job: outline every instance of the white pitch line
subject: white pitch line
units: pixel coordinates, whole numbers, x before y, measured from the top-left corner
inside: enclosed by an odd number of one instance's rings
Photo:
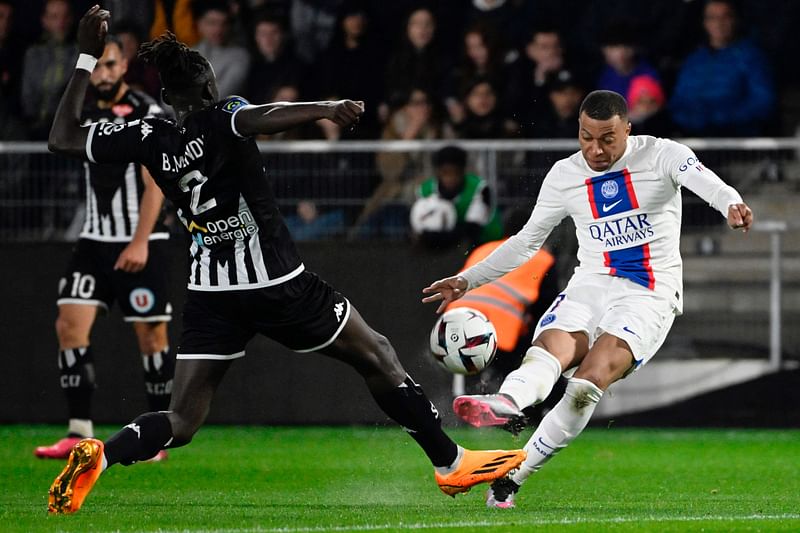
[[[594,519],[588,518],[574,518],[530,520],[526,517],[524,522],[520,521],[522,516],[513,521],[491,520],[427,524],[423,523],[389,523],[378,525],[349,525],[306,527],[250,528],[198,530],[194,529],[167,530],[159,529],[154,533],[317,533],[351,531],[377,531],[390,529],[417,530],[429,530],[508,526],[520,527],[529,526],[591,524],[603,524],[679,522],[719,521],[723,522],[748,521],[800,520],[800,514],[759,515],[759,514],[736,516],[655,516],[634,518],[630,517],[615,517]]]

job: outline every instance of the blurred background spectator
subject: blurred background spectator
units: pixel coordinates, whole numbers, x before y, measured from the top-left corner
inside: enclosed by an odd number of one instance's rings
[[[43,140],[47,138],[52,120],[64,89],[74,68],[78,53],[77,45],[72,38],[73,16],[69,2],[65,0],[49,0],[45,3],[41,18],[42,32],[40,42],[27,49],[24,57],[23,66],[21,102],[24,115],[28,123],[31,137],[36,140]]]
[[[343,209],[333,209],[326,212],[320,212],[318,204],[311,200],[303,200],[298,202],[294,213],[285,216],[285,222],[293,238],[298,241],[305,241],[331,238],[337,236],[345,230],[345,217]]]
[[[466,10],[466,23],[468,27],[476,24],[486,27],[490,27],[496,33],[502,36],[502,46],[519,47],[526,36],[539,7],[536,1],[506,0],[471,0],[471,4]]]
[[[763,134],[765,124],[771,118],[775,100],[775,91],[767,59],[751,40],[743,37],[736,5],[731,0],[712,0],[706,3],[703,15],[703,26],[707,35],[707,42],[688,57],[680,70],[670,103],[672,118],[683,134],[693,136],[749,136]]]
[[[424,178],[433,172],[428,154],[416,151],[413,152],[384,152],[377,154],[377,164],[381,180],[371,197],[367,200],[363,209],[356,219],[350,236],[369,234],[373,235],[388,232],[404,231],[407,219],[405,207],[392,203],[398,200],[403,204],[409,204],[413,196],[413,190]],[[453,137],[452,133],[441,118],[441,112],[431,93],[422,88],[412,88],[401,106],[392,111],[382,132],[382,140],[430,140]]]
[[[231,13],[227,3],[223,0],[196,0],[193,4],[197,30],[200,40],[195,46],[196,50],[210,62],[214,70],[219,94],[223,98],[234,94],[240,95],[244,89],[250,61],[250,56],[244,48],[229,43],[229,33],[231,25]]]
[[[343,0],[292,0],[290,14],[292,31],[297,40],[297,54],[305,63],[312,64],[320,52],[327,49],[335,31],[337,16],[337,12]]]
[[[120,40],[122,47],[122,54],[128,63],[128,68],[124,78],[125,82],[133,88],[147,93],[156,100],[160,100],[160,82],[157,69],[152,65],[148,65],[138,58],[139,48],[142,42],[143,30],[135,24],[126,20],[113,24],[113,32]]]
[[[604,88],[639,97],[635,131],[679,136],[792,135],[800,123],[800,74],[793,66],[800,44],[793,34],[800,23],[800,2],[740,0],[607,0],[603,2],[542,0],[397,0],[391,3],[364,0],[100,0],[113,14],[111,30],[122,38],[129,63],[128,82],[156,97],[160,91],[157,76],[134,57],[140,43],[168,29],[209,58],[219,79],[221,94],[239,93],[256,103],[267,102],[282,87],[293,86],[301,100],[348,98],[365,101],[367,111],[358,128],[325,133],[327,139],[382,139],[391,114],[404,106],[412,89],[423,89],[435,107],[445,107],[449,124],[464,138],[546,138],[567,132],[553,126],[553,108],[548,78],[566,69],[588,89]],[[75,14],[89,8],[93,0],[0,0],[0,110],[4,137],[28,138],[20,121],[30,128],[33,138],[44,139],[56,103],[74,63]],[[633,79],[641,79],[637,91],[630,91]]]
[[[632,133],[636,135],[652,135],[658,137],[668,137],[673,135],[673,129],[666,107],[666,98],[661,84],[655,79],[647,75],[641,75],[632,78],[626,97],[629,108],[629,119],[632,124]]]
[[[511,66],[505,105],[510,117],[520,125],[520,136],[533,138],[535,126],[549,111],[549,101],[546,85],[549,76],[561,70],[566,64],[560,35],[554,27],[545,25],[531,31],[522,51],[524,51]]]
[[[465,139],[497,139],[515,136],[518,127],[516,123],[506,118],[499,104],[498,88],[489,78],[481,76],[469,80],[463,90],[461,104],[464,109],[464,115],[462,121],[452,123],[457,137]]]
[[[601,38],[601,49],[605,64],[596,83],[595,89],[610,90],[626,96],[632,79],[637,76],[646,75],[659,81],[659,72],[648,62],[642,58],[638,40],[636,24],[632,21],[625,19],[621,19],[616,21],[612,21],[604,31]]]
[[[578,122],[580,105],[586,93],[584,86],[571,71],[563,69],[549,75],[546,87],[549,106],[531,130],[534,137],[543,138],[568,138],[577,134]]]
[[[382,113],[401,102],[416,87],[422,88],[438,100],[442,89],[445,63],[435,38],[436,34],[436,21],[432,10],[422,7],[409,12],[400,42],[395,47],[389,58],[385,72],[384,102],[388,104]]]
[[[302,85],[305,66],[297,57],[291,45],[291,40],[287,32],[285,22],[281,19],[265,11],[255,21],[253,32],[253,36],[255,47],[252,60],[247,78],[247,88],[244,95],[252,102],[259,104],[267,102],[279,87],[290,85],[298,87],[302,91]]]
[[[0,0],[0,139],[11,139],[17,137],[23,137],[24,133],[18,132],[22,127],[19,109],[20,102],[19,98],[22,64],[22,53],[24,49],[17,39],[12,30],[13,25],[14,7],[10,0]]]
[[[457,67],[450,72],[444,90],[444,99],[451,122],[456,123],[462,122],[465,117],[465,109],[460,97],[466,87],[478,78],[485,78],[491,81],[493,87],[507,87],[507,69],[505,63],[505,52],[501,45],[499,36],[494,27],[486,23],[478,22],[469,27],[464,34],[460,62]]]
[[[329,48],[320,54],[314,69],[316,80],[313,98],[338,99],[346,98],[365,102],[365,112],[350,138],[376,138],[380,130],[377,112],[383,93],[382,79],[374,74],[382,71],[384,63],[384,51],[379,41],[375,38],[366,0],[351,0],[344,3],[340,10],[334,35]]]
[[[416,200],[411,209],[411,224],[417,241],[423,245],[435,248],[442,248],[462,243],[468,247],[498,239],[502,236],[502,221],[495,207],[495,199],[486,181],[476,174],[467,172],[467,152],[461,148],[456,146],[445,146],[433,154],[434,175],[421,183],[416,191]]]

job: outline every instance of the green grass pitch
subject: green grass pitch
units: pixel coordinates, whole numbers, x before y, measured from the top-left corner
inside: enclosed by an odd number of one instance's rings
[[[800,531],[800,431],[722,430],[653,430],[589,429],[523,487],[515,510],[486,509],[483,498],[485,485],[453,500],[438,492],[428,461],[408,436],[395,427],[204,427],[190,446],[171,451],[167,463],[112,467],[101,478],[79,513],[68,517],[46,515],[47,488],[63,463],[36,459],[32,454],[33,447],[60,437],[61,426],[0,426],[0,531],[7,533],[67,532],[266,533],[429,530],[466,532],[631,531]],[[474,448],[519,447],[528,435],[518,442],[499,430],[449,429],[449,433],[461,443]],[[107,437],[114,428],[102,427],[98,435]]]

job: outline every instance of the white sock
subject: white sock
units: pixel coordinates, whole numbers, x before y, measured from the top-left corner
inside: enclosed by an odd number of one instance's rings
[[[457,444],[457,457],[451,465],[447,466],[434,467],[436,472],[441,475],[445,475],[450,473],[454,471],[458,467],[460,463],[464,453],[464,448]]]
[[[519,368],[507,376],[500,388],[499,393],[508,395],[513,399],[519,409],[523,409],[541,402],[546,399],[562,372],[561,366],[558,360],[546,350],[537,346],[532,346],[527,352]]]
[[[93,437],[93,425],[92,420],[86,419],[69,419],[68,432],[71,434],[75,434],[79,435],[84,438],[89,438]]]
[[[543,419],[525,446],[527,457],[520,467],[511,477],[514,482],[521,485],[531,474],[537,471],[553,456],[568,445],[586,426],[592,415],[604,391],[591,382],[580,378],[570,378],[564,395],[558,403]]]
[[[101,472],[106,470],[108,467],[108,461],[104,453],[102,456],[101,471]]]

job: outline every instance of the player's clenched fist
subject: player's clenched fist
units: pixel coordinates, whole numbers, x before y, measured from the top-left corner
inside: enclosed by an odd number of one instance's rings
[[[742,229],[745,233],[750,229],[753,223],[753,214],[751,209],[744,203],[740,203],[738,204],[731,204],[728,209],[727,221],[729,226],[734,229]]]
[[[364,101],[341,100],[330,103],[330,109],[328,118],[339,126],[344,127],[357,122],[359,118],[364,112]]]
[[[80,53],[89,54],[96,58],[100,58],[104,53],[106,35],[108,31],[108,21],[110,17],[110,12],[95,5],[87,11],[80,21],[77,36]]]

